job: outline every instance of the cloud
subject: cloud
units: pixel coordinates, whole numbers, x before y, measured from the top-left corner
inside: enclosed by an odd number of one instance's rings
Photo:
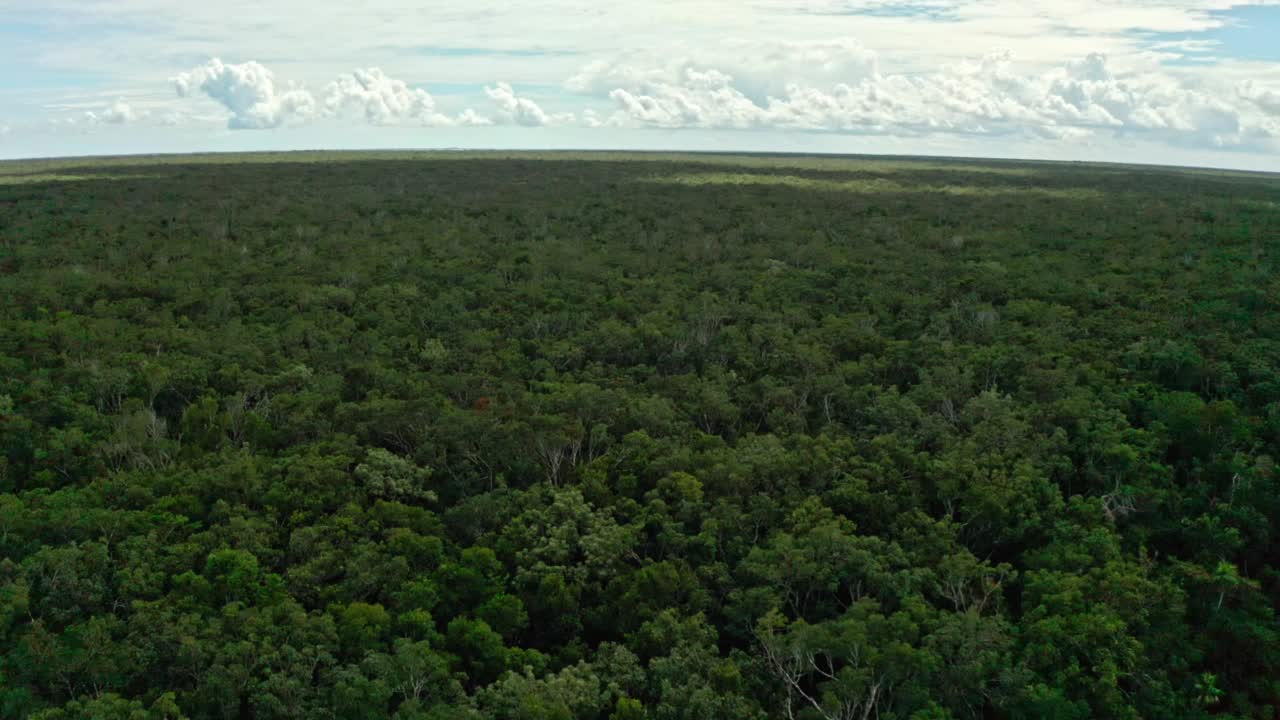
[[[1252,103],[1266,114],[1280,118],[1280,90],[1259,89],[1254,81],[1246,81],[1239,89],[1240,96]]]
[[[633,59],[622,58],[613,61],[603,60],[596,60],[582,67],[579,72],[567,80],[565,84],[566,88],[573,92],[590,95],[607,95],[614,89],[620,87],[634,87],[670,81],[679,75],[679,65],[665,67],[643,66],[652,63],[651,59],[644,57],[637,57]]]
[[[499,124],[535,127],[576,123],[585,128],[657,127],[670,129],[763,130],[907,137],[940,136],[1068,140],[1096,137],[1139,138],[1188,147],[1274,149],[1280,146],[1280,89],[1251,82],[1215,82],[1193,71],[1176,72],[1149,58],[1125,57],[1118,65],[1101,53],[1092,53],[1052,66],[1020,66],[1008,50],[937,67],[886,70],[879,54],[848,38],[806,43],[727,42],[708,49],[705,56],[664,59],[635,53],[588,64],[564,83],[568,90],[612,105],[612,112],[586,106],[580,113],[551,113],[504,81],[483,87],[495,108],[490,116],[468,109],[456,114],[442,111],[431,94],[373,67],[340,74],[317,91],[294,85],[284,87],[260,63],[225,64],[216,58],[172,79],[179,96],[206,95],[229,111],[228,127],[239,129],[271,128],[325,118],[355,117],[374,125],[483,126]],[[88,114],[89,123],[128,122],[139,116],[121,101],[107,110]]]
[[[137,109],[122,99],[118,99],[111,104],[103,107],[88,103],[69,103],[59,107],[59,109],[76,110],[73,114],[48,119],[48,127],[55,130],[70,129],[78,129],[82,132],[88,132],[93,128],[105,125],[122,125],[137,122],[151,117],[151,113]],[[87,106],[96,108],[89,110],[79,110]]]
[[[341,75],[326,87],[324,93],[324,108],[330,114],[338,114],[355,110],[369,122],[376,125],[397,124],[406,121],[416,121],[430,125],[445,125],[454,123],[451,119],[437,112],[434,99],[426,90],[409,87],[404,81],[387,76],[381,69],[375,67]]]
[[[478,114],[473,109],[469,108],[458,114],[456,121],[457,124],[463,126],[490,126],[494,124],[492,119]]]
[[[690,67],[684,69],[682,76],[673,82],[664,81],[650,82],[636,89],[618,88],[611,91],[608,96],[620,107],[623,114],[646,125],[669,128],[727,128],[742,129],[759,126],[768,122],[768,111],[757,105],[733,85],[733,77],[714,69],[697,69]]]
[[[86,111],[84,118],[89,125],[104,124],[124,124],[139,119],[141,113],[136,112],[132,107],[121,99],[119,99],[106,109],[98,112],[92,111]]]
[[[698,58],[680,57],[659,61],[647,54],[629,54],[610,61],[598,60],[585,66],[564,84],[568,90],[583,94],[603,96],[618,88],[648,87],[681,83],[691,72],[700,73],[711,67],[734,78],[734,88],[755,102],[764,103],[769,96],[783,93],[789,85],[798,83],[827,88],[839,82],[849,82],[878,73],[879,56],[853,39],[840,39],[804,43],[794,42],[730,42],[709,51],[701,51]]]
[[[783,46],[731,71],[686,59],[647,69],[629,57],[615,64],[596,63],[585,68],[566,83],[570,90],[609,97],[616,109],[610,120],[596,123],[669,128],[734,129],[771,129],[914,136],[945,133],[988,136],[1011,135],[1046,138],[1079,138],[1102,133],[1117,135],[1145,134],[1173,143],[1219,147],[1245,147],[1277,137],[1276,123],[1266,117],[1280,107],[1280,93],[1251,87],[1238,93],[1224,92],[1156,71],[1117,73],[1104,55],[1093,53],[1046,70],[1019,71],[1006,51],[924,73],[881,73],[876,55],[850,42],[811,46]]]
[[[186,98],[199,91],[221,104],[231,113],[228,123],[230,129],[264,129],[303,123],[316,119],[355,115],[374,125],[392,125],[415,123],[432,126],[472,125],[492,125],[493,121],[468,108],[454,117],[438,111],[433,97],[425,90],[411,87],[403,81],[389,76],[376,66],[341,74],[324,86],[318,97],[305,87],[295,86],[280,90],[270,70],[254,61],[231,65],[214,58],[205,64],[171,79],[178,95]],[[522,99],[516,112],[531,112]]]
[[[572,113],[549,115],[533,100],[518,96],[509,83],[499,82],[492,86],[485,87],[485,93],[499,106],[499,120],[505,123],[531,127],[570,123],[575,120]]]
[[[441,121],[412,100],[398,105],[357,81],[363,100],[326,109],[328,83],[374,65],[407,87],[430,78],[435,111],[458,125],[535,123],[555,112],[574,111],[582,127],[600,127],[600,144],[665,143],[708,149],[739,144],[836,151],[880,146],[866,138],[901,137],[900,152],[966,147],[969,154],[1014,152],[1065,157],[1073,152],[1065,143],[1037,143],[1036,138],[1094,138],[1093,147],[1129,148],[1133,156],[1161,162],[1167,144],[1245,147],[1276,134],[1280,115],[1280,64],[1267,51],[1265,14],[1247,0],[1068,0],[1064,3],[942,0],[706,0],[692,13],[687,3],[590,3],[585,0],[547,0],[532,5],[484,0],[405,13],[403,0],[370,0],[364,3],[234,0],[214,4],[129,0],[108,3],[79,0],[42,0],[22,43],[0,48],[0,66],[56,72],[66,87],[32,88],[29,99],[11,91],[0,104],[15,133],[43,125],[49,117],[98,113],[120,93],[157,128],[171,107],[136,90],[163,66],[162,78],[203,63],[212,52],[235,66],[252,58],[276,73],[267,91],[256,78],[240,77],[256,99],[210,101],[201,86],[219,70],[207,67],[186,81],[188,124],[267,128],[340,116],[345,122],[310,133],[315,142],[355,143],[346,131],[353,123],[432,125]],[[734,138],[713,134],[629,134],[625,126],[728,127],[813,131],[803,136]],[[482,89],[500,79],[514,82],[516,99],[534,100],[542,112],[502,113]],[[588,96],[578,103],[531,94],[534,86],[563,81],[592,59],[600,62],[569,80],[570,89]],[[1068,59],[1103,53],[1109,77],[1085,77],[1067,68]],[[1017,61],[994,60],[981,72],[983,52],[1008,47]],[[195,143],[177,130],[146,137],[145,142]],[[111,28],[64,43],[67,27]],[[731,79],[712,88],[689,78],[713,72]],[[84,102],[75,109],[50,105],[61,95]],[[23,14],[30,0],[0,0],[0,4]],[[492,142],[524,144],[515,133],[502,132]],[[1247,92],[1238,88],[1251,77],[1259,87]],[[1255,159],[1276,166],[1280,153]],[[296,142],[281,136],[268,145]],[[1222,162],[1244,162],[1239,153]]]
[[[755,102],[766,102],[769,96],[784,93],[789,86],[802,83],[813,87],[828,88],[836,84],[852,82],[877,75],[879,71],[879,55],[849,37],[830,40],[802,43],[796,42],[774,43],[770,42],[736,43],[729,46],[729,60],[715,65],[735,77],[735,86]]]
[[[159,116],[157,120],[158,124],[168,127],[176,127],[184,124],[189,120],[188,116],[177,111],[170,111]]]
[[[309,91],[299,88],[278,88],[272,72],[257,62],[251,61],[239,64],[225,64],[215,57],[203,65],[174,77],[172,81],[180,97],[189,97],[198,91],[224,106],[231,114],[227,126],[232,129],[257,129],[272,128],[291,123],[305,122],[317,114],[317,102]]]

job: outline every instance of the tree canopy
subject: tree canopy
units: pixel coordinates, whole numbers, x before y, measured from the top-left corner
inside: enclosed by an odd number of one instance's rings
[[[305,154],[0,164],[0,719],[367,718],[485,720],[1266,718],[1280,716],[1280,483],[1274,461],[1280,450],[1280,179],[1270,176],[1087,165],[719,156]]]

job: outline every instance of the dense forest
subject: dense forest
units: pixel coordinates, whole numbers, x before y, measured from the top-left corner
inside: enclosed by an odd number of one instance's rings
[[[1117,166],[845,158],[384,153],[142,158],[0,163],[0,718],[154,720],[165,718],[518,720],[1280,718],[1280,282],[1280,177]]]

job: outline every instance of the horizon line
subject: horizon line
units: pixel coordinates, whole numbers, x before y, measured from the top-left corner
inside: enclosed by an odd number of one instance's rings
[[[797,158],[904,161],[941,161],[961,163],[1018,164],[1034,164],[1225,173],[1280,178],[1280,170],[1259,170],[1207,165],[1182,165],[1135,161],[1131,162],[1047,159],[1030,157],[1000,157],[957,155],[932,155],[822,152],[798,152],[779,150],[710,150],[599,148],[472,148],[452,146],[436,148],[354,148],[332,149],[323,148],[272,150],[207,150],[201,151],[39,156],[0,158],[0,165],[28,162],[100,161],[179,158],[296,155],[325,153],[337,155],[380,154],[404,153],[408,154],[437,155],[474,153],[481,154],[500,154],[504,153],[542,155],[598,154],[746,157]]]

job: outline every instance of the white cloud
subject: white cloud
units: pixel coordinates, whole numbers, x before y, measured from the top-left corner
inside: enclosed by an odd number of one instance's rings
[[[387,76],[381,69],[375,67],[341,75],[327,86],[324,93],[324,107],[328,113],[333,114],[354,110],[360,114],[369,122],[376,125],[397,124],[406,121],[416,121],[431,125],[441,125],[452,124],[452,120],[436,111],[435,101],[429,93],[421,89],[409,87],[404,81]]]
[[[613,61],[603,60],[596,60],[584,66],[565,83],[567,89],[578,93],[594,95],[608,95],[614,88],[640,86],[671,80],[678,75],[678,67],[643,67],[653,63],[653,59],[646,57],[637,57],[633,59],[621,58]]]
[[[1008,52],[992,53],[978,61],[947,66],[928,73],[881,74],[876,56],[853,44],[829,44],[812,47],[786,46],[744,70],[754,76],[744,83],[733,73],[685,59],[660,67],[644,68],[630,58],[617,64],[590,64],[566,84],[573,90],[610,97],[617,109],[609,123],[670,128],[733,129],[760,128],[869,134],[915,135],[949,133],[972,135],[1019,135],[1049,138],[1078,138],[1099,133],[1157,135],[1170,142],[1222,147],[1251,145],[1277,137],[1275,124],[1265,116],[1280,104],[1280,93],[1253,88],[1235,93],[1219,91],[1157,71],[1116,73],[1104,55],[1092,54],[1047,70],[1018,70]],[[784,87],[761,98],[743,87]],[[803,75],[804,57],[813,61],[814,74]]]
[[[547,113],[533,100],[518,95],[509,83],[499,82],[492,86],[485,86],[485,92],[499,107],[499,118],[502,122],[531,127],[570,123],[575,120],[572,113],[551,115]]]
[[[1242,84],[1239,89],[1240,96],[1251,102],[1266,114],[1280,118],[1280,90],[1259,88],[1254,81],[1250,80]]]
[[[564,84],[567,89],[576,93],[605,96],[616,89],[652,88],[684,84],[692,78],[697,82],[711,81],[715,78],[698,78],[712,68],[718,73],[732,77],[734,89],[758,104],[763,104],[768,98],[785,92],[788,86],[798,83],[825,88],[875,75],[878,70],[878,55],[852,39],[840,38],[832,40],[805,43],[791,42],[729,42],[711,49],[700,51],[697,59],[681,56],[661,61],[648,54],[628,54],[611,61],[597,60],[585,66]]]
[[[79,129],[80,133],[88,133],[94,128],[106,125],[118,125],[135,124],[139,121],[150,118],[152,114],[148,110],[139,109],[123,99],[118,99],[103,107],[100,100],[89,102],[73,102],[50,106],[66,113],[59,117],[52,117],[47,120],[47,127],[53,130]]]
[[[473,109],[469,108],[461,112],[457,117],[457,124],[463,126],[489,126],[494,124],[492,119],[478,114]]]
[[[717,127],[815,131],[773,135],[778,147],[841,150],[862,135],[903,138],[901,153],[974,138],[999,152],[1026,138],[1092,138],[1092,143],[1249,147],[1280,134],[1280,62],[1248,61],[1227,35],[1206,32],[1240,17],[1231,7],[1277,0],[982,0],[693,0],[686,2],[539,0],[533,4],[472,0],[463,6],[436,3],[406,11],[402,0],[343,3],[326,0],[224,0],[218,3],[175,3],[170,0],[42,0],[35,23],[52,28],[113,28],[109,33],[80,33],[75,43],[58,42],[64,32],[37,32],[0,51],[0,67],[33,65],[65,77],[93,74],[93,87],[42,89],[0,96],[6,118],[23,132],[55,116],[95,114],[120,94],[157,129],[171,109],[146,93],[147,84],[195,64],[189,57],[256,58],[276,73],[266,92],[256,79],[241,78],[257,99],[233,101],[229,88],[203,90],[204,78],[189,77],[185,124],[225,123],[239,128],[274,127],[343,115],[375,126],[506,125],[489,136],[498,144],[516,136],[520,122],[536,124],[571,109],[581,126],[602,129],[583,140],[609,144],[635,126],[709,127],[707,149],[766,140],[716,131]],[[433,81],[434,108],[428,111],[411,85],[385,91],[358,79],[354,68],[380,67],[388,78]],[[570,78],[569,88],[590,96],[573,108],[562,101],[503,93],[498,78],[520,89]],[[334,122],[300,131],[317,145],[353,143],[349,125]],[[1108,76],[1081,75],[1067,60],[1105,54]],[[0,0],[0,18],[30,16],[31,0]],[[1018,61],[993,58],[983,71],[980,57],[991,48],[1009,48]],[[1033,154],[1069,152],[1067,144],[1028,141]],[[693,144],[695,134],[641,133],[636,136]],[[339,105],[330,109],[328,87],[350,77]],[[579,144],[575,135],[546,133],[545,142]],[[288,143],[283,135],[218,142]],[[51,107],[67,97],[88,100],[79,108]],[[178,142],[197,142],[175,130],[162,132]],[[598,66],[574,77],[575,70],[594,59]],[[1144,150],[1146,160],[1163,161],[1165,155]],[[491,100],[480,90],[487,85],[501,96]],[[1259,87],[1240,89],[1252,77]]]
[[[673,82],[665,81],[648,82],[634,89],[616,88],[608,94],[625,115],[643,124],[669,128],[691,127],[745,129],[766,123],[768,112],[756,104],[733,85],[733,77],[717,70],[685,67],[682,75]]]
[[[184,124],[189,118],[182,113],[175,111],[169,111],[160,116],[157,121],[160,125],[168,127],[176,127]]]
[[[799,84],[822,88],[876,76],[879,71],[879,55],[851,38],[838,38],[832,40],[808,42],[762,42],[729,44],[726,61],[719,61],[714,65],[735,77],[734,86],[756,102],[766,102],[768,97],[783,94],[790,85]]]
[[[376,67],[344,73],[325,85],[318,97],[305,87],[293,86],[279,91],[273,72],[255,61],[230,66],[215,58],[203,65],[172,79],[179,97],[189,97],[199,90],[232,113],[227,123],[230,129],[267,129],[289,124],[300,124],[319,118],[340,117],[354,114],[374,125],[399,125],[413,122],[431,126],[472,125],[489,125],[493,122],[469,108],[452,117],[438,111],[434,99],[427,91],[411,87],[403,81],[389,76]],[[530,112],[525,101],[521,100],[516,112]]]
[[[1222,25],[1224,18],[1211,12],[1257,0],[1146,0],[1124,3],[1113,0],[760,0],[693,0],[684,3],[625,0],[604,4],[587,0],[541,0],[531,3],[473,0],[462,5],[434,3],[408,10],[402,0],[368,0],[358,3],[329,0],[222,0],[217,3],[176,3],[171,0],[40,0],[40,15],[59,25],[122,29],[40,49],[57,62],[88,67],[97,63],[113,74],[126,73],[139,80],[158,58],[219,53],[245,58],[286,58],[300,69],[294,75],[316,86],[351,68],[354,58],[379,65],[393,75],[410,76],[430,61],[410,52],[423,46],[466,48],[552,48],[593,58],[633,48],[647,48],[662,56],[685,54],[679,48],[708,48],[729,38],[753,42],[822,38],[837,32],[857,37],[889,56],[906,54],[910,63],[937,64],[979,54],[992,47],[1011,47],[1021,58],[1050,63],[1095,49],[1117,57],[1153,42],[1149,33],[1195,33]],[[483,82],[497,77],[519,82],[546,82],[563,74],[565,55],[494,54],[448,60],[469,74],[457,82]],[[31,0],[0,0],[0,10],[30,14]]]
[[[227,127],[234,129],[258,129],[278,127],[288,123],[302,122],[313,118],[317,111],[317,102],[308,90],[297,88],[278,89],[272,71],[253,61],[237,64],[225,64],[215,57],[203,65],[174,77],[172,81],[180,97],[188,97],[198,91],[224,106],[231,114]]]
[[[130,105],[119,98],[111,105],[104,110],[98,111],[85,111],[84,120],[90,125],[103,124],[110,124],[121,125],[139,119],[141,114],[133,109]]]

